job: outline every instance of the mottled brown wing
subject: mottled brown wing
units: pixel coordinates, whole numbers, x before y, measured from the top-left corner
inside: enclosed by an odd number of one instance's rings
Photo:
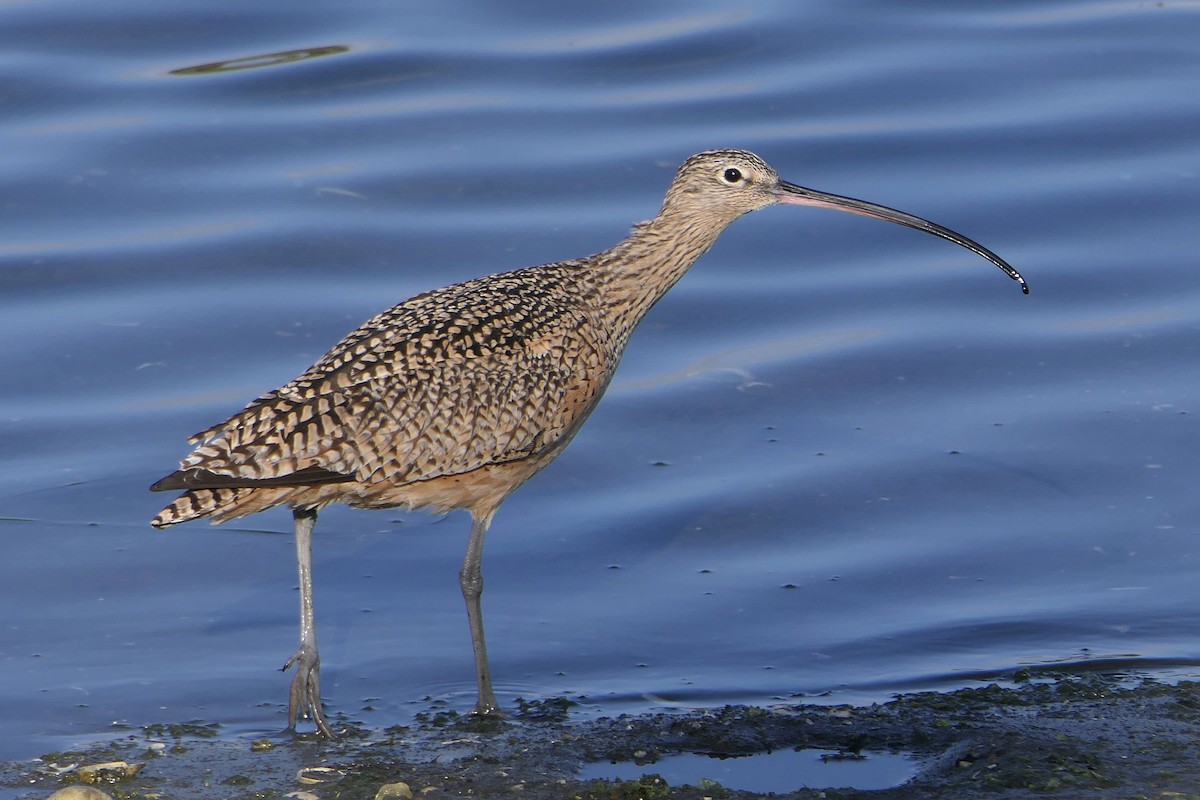
[[[413,298],[363,324],[296,380],[253,401],[244,411],[193,438],[201,444],[181,463],[181,470],[197,469],[248,480],[286,481],[288,475],[316,469],[349,476],[364,484],[403,483],[466,472],[485,465],[521,459],[552,446],[586,414],[606,386],[612,367],[603,343],[590,340],[589,304],[572,282],[570,265],[552,265],[470,281]]]

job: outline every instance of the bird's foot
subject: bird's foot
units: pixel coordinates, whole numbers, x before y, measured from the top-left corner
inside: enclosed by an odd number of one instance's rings
[[[494,697],[489,699],[480,698],[470,713],[473,718],[480,720],[503,720],[505,716],[499,707]]]
[[[281,671],[286,671],[294,665],[297,671],[291,683],[289,695],[288,729],[294,731],[298,718],[309,718],[314,722],[320,735],[331,740],[337,738],[326,721],[323,711],[319,686],[320,660],[315,648],[306,647],[302,644],[299,650],[287,660]]]

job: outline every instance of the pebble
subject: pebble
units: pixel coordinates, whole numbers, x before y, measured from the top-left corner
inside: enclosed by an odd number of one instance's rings
[[[110,795],[93,787],[74,785],[59,790],[50,795],[49,800],[114,800]]]
[[[383,785],[377,792],[375,796],[375,800],[411,800],[413,797],[413,792],[407,783],[401,782],[396,782]]]

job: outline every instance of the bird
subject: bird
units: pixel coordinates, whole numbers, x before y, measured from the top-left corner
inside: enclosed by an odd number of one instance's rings
[[[602,397],[639,322],[738,217],[772,205],[793,205],[834,209],[892,222],[952,241],[998,266],[1028,294],[1028,284],[1018,271],[987,248],[950,229],[893,208],[788,183],[759,156],[741,149],[714,149],[688,157],[678,169],[655,218],[636,224],[626,239],[595,255],[489,275],[420,294],[368,319],[294,380],[253,400],[242,411],[188,439],[194,447],[175,471],[150,486],[152,491],[183,491],[150,522],[157,529],[201,518],[220,523],[282,505],[292,510],[300,589],[300,644],[282,669],[297,668],[289,689],[288,730],[307,717],[321,737],[336,738],[325,716],[319,687],[320,665],[314,614],[311,542],[319,511],[335,502],[366,509],[398,508],[469,511],[471,522],[460,578],[472,643],[478,696],[472,714],[501,717],[489,669],[481,608],[483,544],[493,517],[506,498],[565,450]]]

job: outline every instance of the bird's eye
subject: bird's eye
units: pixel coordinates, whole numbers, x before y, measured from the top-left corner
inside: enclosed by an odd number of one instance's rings
[[[723,178],[727,183],[732,184],[740,182],[743,178],[741,171],[735,168],[727,168],[723,174]]]

